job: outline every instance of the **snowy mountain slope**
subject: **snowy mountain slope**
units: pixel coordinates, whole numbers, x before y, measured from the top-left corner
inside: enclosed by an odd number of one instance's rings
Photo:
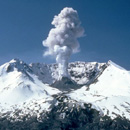
[[[54,88],[49,87],[47,84],[43,84],[40,80],[38,80],[37,76],[33,74],[33,73],[29,66],[25,63],[17,59],[13,59],[8,63],[5,64],[0,67],[0,102],[3,103],[15,104],[19,103],[24,102],[27,100],[42,98],[45,98],[50,96],[53,94],[59,93],[60,91]]]
[[[28,65],[22,61],[18,59],[14,59],[9,62],[4,64],[5,65],[0,66],[0,103],[2,104],[7,103],[11,105],[21,103],[26,101],[29,100],[48,97],[54,94],[61,93],[61,91],[53,87],[51,87],[47,84],[51,84],[57,80],[58,75],[58,71],[57,64],[48,65],[44,64],[35,63]],[[104,68],[101,67],[105,64],[95,63],[97,62],[89,63],[81,62],[77,62],[75,63],[71,63],[69,66],[69,72],[72,79],[77,83],[82,84],[86,83],[96,75]]]
[[[79,128],[86,130],[94,129],[92,126],[96,127],[95,121],[99,121],[98,122],[101,129],[107,126],[103,123],[108,123],[107,125],[108,126],[112,126],[107,129],[117,129],[115,123],[122,124],[119,122],[128,122],[123,124],[123,126],[118,125],[118,128],[125,130],[130,127],[127,127],[129,123],[130,117],[130,72],[117,65],[111,61],[107,63],[87,62],[74,62],[69,64],[69,68],[70,80],[64,77],[63,80],[58,81],[58,69],[57,64],[49,64],[51,65],[37,63],[33,63],[29,65],[18,59],[14,59],[9,62],[1,66],[0,67],[0,129],[6,129],[7,124],[10,123],[9,130],[15,125],[19,127],[19,123],[25,124],[20,126],[24,129],[30,129],[30,127],[27,128],[28,124],[31,124],[31,128],[37,121],[37,124],[42,123],[42,128],[50,130],[54,129],[59,130],[68,130],[68,128],[73,128],[71,129]],[[84,129],[84,126],[90,128]],[[37,130],[39,130],[39,126],[37,126]],[[109,124],[108,121],[113,122]],[[114,121],[117,119],[119,121]]]
[[[101,111],[104,115],[107,115],[113,118],[117,117],[119,115],[126,118],[130,119],[130,72],[117,65],[111,61],[109,61],[108,64],[108,66],[99,77],[97,77],[92,84],[89,85],[89,89],[88,91],[88,86],[84,86],[80,89],[74,91],[69,94],[69,95],[71,98],[81,102],[91,103],[96,109]]]

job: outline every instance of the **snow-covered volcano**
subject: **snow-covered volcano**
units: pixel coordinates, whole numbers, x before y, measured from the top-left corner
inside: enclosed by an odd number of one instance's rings
[[[63,78],[62,80],[58,81],[58,68],[57,64],[49,64],[51,65],[37,63],[27,64],[22,61],[18,59],[14,59],[9,62],[5,63],[4,65],[0,66],[0,115],[2,119],[6,117],[7,120],[12,122],[17,121],[22,121],[26,118],[27,121],[30,118],[35,116],[37,120],[41,122],[47,115],[54,112],[59,114],[59,119],[65,119],[71,116],[71,113],[76,112],[73,110],[79,111],[83,111],[88,110],[88,105],[86,108],[86,104],[91,105],[91,109],[98,111],[101,117],[107,116],[112,118],[111,119],[117,118],[119,116],[124,118],[124,117],[130,120],[130,72],[117,65],[111,61],[106,62],[108,63],[86,62],[74,62],[69,64],[68,70],[70,77],[70,79]],[[67,115],[68,111],[70,112],[69,116]],[[65,89],[63,88],[65,85]]]
[[[79,85],[87,84],[87,82],[99,73],[102,69],[103,64],[93,63],[89,63],[87,64],[83,62],[71,63],[69,66],[69,72],[71,77],[73,81],[69,79],[63,78],[65,80],[58,81],[58,69],[57,64],[51,64],[51,65],[35,63],[29,65],[18,59],[14,59],[9,62],[5,63],[4,65],[0,66],[0,102],[2,103],[6,103],[15,104],[26,101],[26,100],[38,98],[47,97],[53,94],[57,94],[57,93],[61,92],[60,89],[60,86],[53,85],[56,81],[61,83],[59,84],[65,84],[62,82],[71,82],[71,86],[75,86],[76,90],[77,88],[76,84],[81,84]],[[67,86],[69,91],[69,83],[68,86],[66,84],[66,88]],[[61,87],[62,89],[63,85]],[[54,87],[49,87],[52,86]],[[59,88],[59,89],[55,89],[58,88]]]

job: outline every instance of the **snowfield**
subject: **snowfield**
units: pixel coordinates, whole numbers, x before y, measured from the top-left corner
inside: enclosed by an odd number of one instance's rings
[[[100,109],[104,115],[108,115],[113,118],[117,117],[117,115],[130,119],[130,72],[117,65],[111,61],[108,62],[108,67],[103,71],[101,75],[94,80],[89,86],[84,86],[81,88],[70,93],[69,95],[71,98],[81,102],[84,102],[93,104],[98,111],[99,107]]]
[[[19,120],[23,117],[21,116],[30,114],[30,116],[36,115],[38,120],[40,120],[40,116],[44,111],[46,112],[51,110],[55,106],[59,103],[55,97],[59,95],[63,95],[68,97],[67,101],[72,100],[77,102],[80,104],[92,104],[92,108],[98,110],[101,116],[105,115],[109,116],[113,119],[119,116],[124,117],[130,120],[130,72],[112,62],[113,61],[108,61],[108,63],[86,62],[74,62],[69,64],[68,70],[71,78],[73,82],[77,83],[79,87],[71,90],[65,91],[61,91],[59,86],[55,88],[52,84],[58,80],[58,69],[57,64],[49,64],[51,65],[37,63],[33,63],[29,65],[18,59],[14,59],[9,62],[4,64],[5,65],[0,66],[0,117],[8,116],[11,121],[13,117],[15,120]],[[17,118],[16,111],[20,110],[19,115],[20,118]],[[69,80],[68,83],[72,83]],[[82,107],[85,105],[81,105]]]
[[[12,105],[22,103],[29,100],[38,99],[51,97],[51,95],[56,94],[60,92],[58,89],[54,88],[51,87],[47,84],[42,83],[34,73],[33,75],[33,73],[29,66],[23,62],[18,60],[11,60],[10,62],[5,64],[0,67],[0,102],[1,104],[5,104],[5,103],[9,105],[9,104]]]

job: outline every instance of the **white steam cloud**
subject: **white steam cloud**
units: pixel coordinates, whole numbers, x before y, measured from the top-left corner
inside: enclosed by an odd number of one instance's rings
[[[79,43],[77,39],[78,38],[83,36],[84,34],[84,30],[80,25],[81,23],[78,17],[77,11],[72,8],[69,8],[67,7],[60,11],[62,12],[56,16],[55,16],[52,22],[52,26],[53,24],[55,28],[52,28],[49,33],[47,39],[43,41],[43,46],[47,47],[48,48],[46,52],[45,51],[44,56],[51,55],[55,56],[56,58],[56,62],[58,63],[59,71],[59,78],[64,77],[69,77],[68,72],[68,61],[72,53],[75,53],[79,51]]]

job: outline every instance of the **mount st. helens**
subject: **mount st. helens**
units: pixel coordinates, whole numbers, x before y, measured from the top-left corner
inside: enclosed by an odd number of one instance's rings
[[[4,130],[7,126],[9,130],[10,129],[33,129],[33,125],[35,127],[34,129],[57,129],[55,130],[80,129],[85,130],[89,129],[93,129],[96,125],[98,129],[108,128],[104,125],[109,125],[108,129],[126,129],[130,129],[130,122],[129,124],[130,116],[130,72],[122,68],[111,61],[106,63],[88,62],[76,62],[70,63],[68,67],[68,71],[70,78],[63,77],[59,82],[58,77],[58,68],[57,64],[50,64],[50,65],[39,63],[33,63],[29,65],[18,59],[14,59],[9,62],[4,64],[5,65],[0,66],[0,128]],[[31,125],[25,125],[29,123]],[[99,125],[94,124],[95,122]],[[119,125],[123,122],[121,126]],[[117,120],[115,119],[120,118]]]

